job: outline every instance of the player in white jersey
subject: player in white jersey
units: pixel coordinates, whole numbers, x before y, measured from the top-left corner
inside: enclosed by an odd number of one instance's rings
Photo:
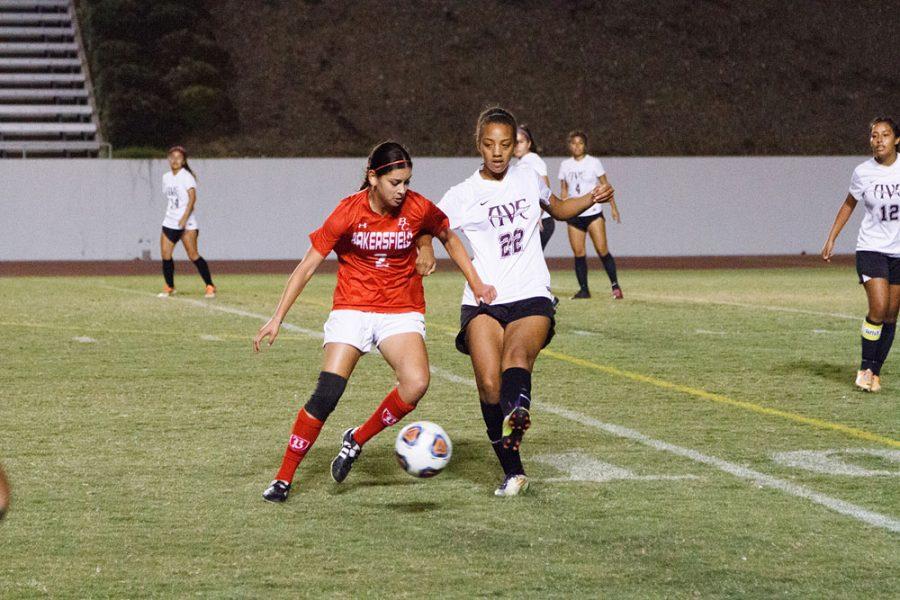
[[[162,226],[162,231],[160,239],[162,266],[165,284],[159,297],[167,297],[175,293],[173,252],[177,242],[181,241],[190,260],[194,263],[206,286],[205,297],[214,298],[216,294],[216,289],[212,281],[208,265],[198,251],[198,238],[199,228],[194,211],[196,200],[196,178],[187,161],[187,153],[182,146],[174,146],[166,153],[171,170],[163,174],[162,186],[167,202],[167,210]]]
[[[596,202],[608,202],[613,196],[613,189],[605,184],[565,202],[558,199],[535,171],[527,166],[510,167],[517,131],[516,119],[504,109],[497,107],[484,111],[479,118],[476,131],[476,144],[484,164],[473,175],[447,192],[438,206],[448,217],[451,228],[462,230],[468,238],[474,253],[473,264],[480,277],[495,287],[498,297],[490,304],[478,303],[468,285],[464,290],[461,311],[461,330],[455,341],[459,350],[470,355],[489,439],[504,471],[504,481],[494,493],[499,496],[513,496],[527,489],[528,483],[519,453],[522,436],[530,424],[531,372],[540,350],[548,344],[554,333],[554,309],[551,301],[550,278],[540,245],[539,230],[542,208],[559,221],[573,217]],[[430,245],[430,239],[423,237],[425,251]]]
[[[539,155],[540,150],[532,134],[530,127],[522,122],[518,128],[514,155],[518,160],[517,165],[526,165],[535,170],[549,188],[550,184],[546,163]],[[546,247],[555,230],[555,219],[543,212],[541,223],[540,237],[542,249]]]
[[[860,283],[864,286],[868,301],[868,312],[862,327],[862,362],[856,378],[856,386],[865,391],[878,392],[881,388],[881,370],[893,343],[900,304],[900,163],[897,159],[900,140],[900,129],[895,121],[887,117],[878,117],[871,122],[870,141],[873,157],[856,167],[852,176],[849,192],[837,215],[822,251],[823,260],[830,261],[836,239],[849,219],[858,202],[862,201],[866,211],[861,224],[857,242],[856,262]]]
[[[611,283],[613,298],[622,299],[623,295],[617,279],[616,265],[613,256],[609,253],[603,211],[599,205],[594,205],[575,217],[567,221],[569,241],[573,251],[576,277],[580,288],[572,299],[590,298],[585,242],[588,232]],[[566,199],[571,196],[579,196],[599,184],[608,184],[606,173],[600,160],[586,153],[587,137],[583,131],[575,130],[568,134],[567,141],[571,157],[562,162],[559,173],[562,199]],[[613,219],[617,222],[621,222],[619,212],[614,200],[611,200],[610,207]]]
[[[514,155],[519,161],[515,164],[531,167],[541,177],[549,189],[550,185],[546,163],[539,155],[540,151],[529,126],[522,122],[518,128]],[[540,224],[540,239],[542,250],[545,249],[555,230],[555,219],[542,211],[542,218]],[[553,300],[554,308],[559,304],[559,298],[554,295]]]

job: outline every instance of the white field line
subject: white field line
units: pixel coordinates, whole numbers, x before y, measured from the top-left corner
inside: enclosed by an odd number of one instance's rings
[[[876,527],[900,533],[900,520],[868,510],[848,502],[825,495],[805,487],[693,450],[651,438],[637,431],[621,426],[603,422],[586,415],[560,407],[541,402],[537,406],[544,411],[577,423],[600,430],[620,438],[632,440],[657,450],[670,453],[712,467],[736,477],[750,481],[761,487],[771,488],[799,498],[803,498],[839,513]],[[214,303],[176,297],[165,299],[169,301],[175,300],[211,310],[266,321],[268,316]],[[474,380],[456,375],[451,372],[432,365],[431,372],[445,380],[472,388],[476,388]],[[283,322],[282,327],[288,330],[308,335],[319,339],[323,337],[322,333],[289,324]],[[152,294],[110,286],[102,286],[109,289],[148,296]]]
[[[96,339],[86,336],[77,336],[72,338],[74,342],[75,341],[81,343],[96,343],[97,341]]]
[[[540,401],[536,406],[542,410],[574,422],[603,431],[618,437],[635,441],[652,448],[686,458],[695,462],[702,463],[739,478],[751,481],[760,487],[769,487],[799,498],[804,498],[834,511],[851,517],[866,523],[895,532],[900,532],[900,521],[847,502],[814,491],[808,488],[693,450],[651,438],[637,431],[614,424],[605,423],[583,414]],[[448,381],[476,388],[474,380],[461,377],[438,367],[431,366],[431,372]]]
[[[679,303],[700,304],[729,306],[795,314],[799,314],[828,317],[840,319],[857,320],[861,318],[859,315],[850,315],[842,313],[837,313],[817,311],[773,305],[769,305],[721,300],[711,300],[701,299],[679,296],[664,296],[658,295],[637,293],[630,296],[639,300],[645,300],[668,303]]]

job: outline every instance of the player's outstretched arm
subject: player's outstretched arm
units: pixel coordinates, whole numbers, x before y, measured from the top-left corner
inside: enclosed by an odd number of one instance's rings
[[[459,238],[451,229],[447,228],[436,236],[443,244],[451,258],[463,273],[476,299],[490,305],[497,296],[496,288],[482,282],[469,257],[465,247]]]
[[[259,352],[261,342],[267,338],[269,347],[273,344],[277,336],[282,322],[286,315],[325,257],[311,247],[290,276],[273,316],[267,323],[260,328],[253,341],[254,351]]]
[[[591,206],[596,203],[607,203],[614,199],[614,188],[607,183],[601,183],[589,193],[578,197],[562,200],[552,194],[550,195],[549,204],[543,208],[553,217],[558,220],[567,220],[573,218]]]
[[[826,262],[830,262],[833,252],[835,242],[838,236],[850,218],[857,204],[857,200],[849,193],[844,202],[840,208],[821,252],[821,256]]]
[[[433,236],[429,234],[422,234],[416,239],[417,257],[415,265],[417,273],[423,277],[430,275],[436,270],[436,261],[432,242]]]
[[[9,486],[2,468],[0,466],[0,520],[2,520],[6,513],[9,507],[10,495]]]

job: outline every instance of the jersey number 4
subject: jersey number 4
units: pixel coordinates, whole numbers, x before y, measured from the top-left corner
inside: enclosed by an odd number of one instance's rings
[[[524,230],[519,228],[511,232],[504,233],[499,236],[499,240],[501,248],[501,257],[505,258],[523,251],[522,241],[524,236]]]
[[[883,205],[881,208],[881,221],[895,221],[900,220],[900,205]]]

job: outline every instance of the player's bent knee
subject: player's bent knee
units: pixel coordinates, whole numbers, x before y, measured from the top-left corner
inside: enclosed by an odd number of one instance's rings
[[[316,388],[310,398],[304,406],[305,411],[320,421],[325,421],[335,408],[346,387],[347,379],[336,374],[324,371],[321,371],[319,376]]]
[[[426,374],[403,380],[399,382],[399,388],[402,389],[404,398],[409,398],[408,403],[415,404],[424,396],[428,389],[430,382],[430,374]]]

